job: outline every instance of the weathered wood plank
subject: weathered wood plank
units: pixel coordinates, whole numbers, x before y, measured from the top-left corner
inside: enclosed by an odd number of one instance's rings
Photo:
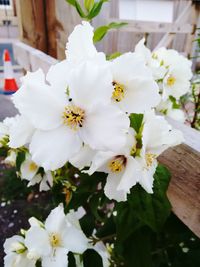
[[[173,148],[166,151],[159,157],[159,161],[169,168],[172,174],[172,178],[169,187],[168,192],[168,196],[170,201],[172,205],[173,211],[185,225],[186,225],[200,238],[200,132],[180,123],[170,120],[170,122],[174,127],[182,131],[184,135],[185,141],[184,143],[178,146]]]
[[[14,55],[18,63],[27,71],[35,71],[39,68],[41,68],[46,74],[51,65],[52,65],[58,62],[56,59],[48,55],[37,49],[33,48],[32,47],[21,42],[15,42],[17,43],[13,43],[13,45]]]
[[[176,24],[181,24],[186,22],[191,12],[191,10],[192,2],[190,1],[189,0],[185,7],[182,11],[180,15],[178,17],[174,22]],[[173,34],[167,33],[166,33],[157,45],[154,50],[160,49],[158,48],[165,46],[163,47],[168,47],[173,40],[175,35],[172,33]]]
[[[38,0],[34,1],[32,0],[28,1],[18,0],[16,3],[17,13],[19,25],[20,33],[20,39],[24,42],[32,46],[45,52],[47,52],[47,45],[46,26],[45,22],[46,18],[44,10],[45,9],[44,5],[44,1],[40,1]]]
[[[123,22],[125,22],[129,24],[125,26],[121,28],[120,27],[120,31],[131,32],[137,32],[142,33],[140,32],[155,33],[166,33],[164,32],[171,33],[192,33],[194,30],[194,26],[189,23],[177,24],[179,23],[172,23],[152,22],[145,21],[123,20],[114,18],[110,18],[107,23],[114,22],[112,21],[120,23]]]

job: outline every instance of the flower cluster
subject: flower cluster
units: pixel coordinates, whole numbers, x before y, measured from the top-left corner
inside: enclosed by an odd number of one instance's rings
[[[21,229],[21,235],[16,235],[6,240],[4,244],[4,248],[6,255],[4,259],[5,267],[15,266],[16,267],[35,267],[37,262],[41,262],[42,267],[63,267],[67,266],[68,260],[68,253],[70,252],[74,253],[77,263],[82,261],[80,256],[88,249],[92,249],[99,253],[102,258],[103,266],[105,267],[109,266],[109,254],[103,243],[99,240],[95,245],[92,240],[88,239],[83,232],[80,226],[79,220],[84,214],[84,210],[80,208],[76,212],[72,210],[66,215],[65,215],[63,207],[61,204],[59,206],[52,210],[44,223],[33,217],[29,219],[30,227],[27,231]]]
[[[182,142],[183,138],[182,134],[171,127],[164,117],[156,114],[155,109],[162,105],[164,101],[170,101],[171,97],[175,98],[179,97],[187,91],[189,86],[189,80],[191,73],[188,61],[176,52],[171,50],[161,49],[151,55],[150,51],[144,47],[142,40],[136,47],[136,53],[126,53],[111,61],[106,60],[105,53],[98,53],[93,43],[93,29],[89,23],[84,22],[80,25],[76,26],[69,38],[66,48],[66,59],[51,67],[46,77],[41,69],[35,72],[27,74],[22,80],[22,86],[14,96],[13,101],[20,114],[15,117],[5,120],[1,131],[1,141],[7,139],[7,144],[10,148],[10,156],[21,149],[26,150],[26,155],[19,171],[21,178],[29,181],[29,185],[40,183],[40,190],[46,190],[53,185],[53,172],[61,168],[68,162],[90,175],[96,171],[108,173],[107,181],[105,187],[105,193],[108,198],[120,201],[125,201],[131,188],[138,182],[148,193],[153,193],[153,178],[157,165],[157,157],[165,150]],[[8,156],[7,163],[12,158]]]
[[[142,56],[150,70],[151,70],[155,80],[158,84],[161,96],[161,100],[159,104],[156,108],[157,110],[167,116],[179,121],[184,122],[185,118],[184,112],[180,108],[180,100],[182,96],[191,91],[191,85],[190,81],[192,77],[192,73],[191,68],[192,62],[180,54],[176,51],[171,49],[161,48],[157,50],[152,53],[144,44],[144,38],[136,45],[135,52]]]
[[[91,175],[95,172],[103,172],[107,174],[106,181],[96,187],[104,187],[104,192],[108,199],[118,201],[126,201],[131,189],[134,185],[139,184],[149,193],[153,193],[154,175],[158,164],[157,159],[160,154],[170,147],[180,144],[184,140],[181,132],[172,128],[163,114],[173,117],[181,117],[181,111],[176,108],[180,97],[188,91],[190,87],[191,69],[190,62],[173,50],[160,49],[152,54],[144,45],[144,40],[140,41],[136,47],[135,52],[126,53],[112,60],[107,60],[105,54],[97,51],[93,43],[93,29],[88,22],[84,22],[80,25],[76,26],[69,38],[66,48],[66,59],[50,68],[46,76],[41,69],[23,77],[21,87],[13,97],[13,101],[20,114],[15,117],[6,119],[0,125],[0,145],[8,150],[8,155],[4,162],[17,167],[17,172],[21,179],[29,180],[28,187],[40,183],[40,190],[48,190],[53,186],[57,173],[61,173],[68,163],[79,169],[83,173]],[[80,255],[89,248],[95,249],[102,257],[104,266],[109,266],[108,254],[104,245],[99,242],[93,246],[90,241],[81,230],[76,212],[72,211],[65,216],[62,206],[58,206],[51,213],[44,224],[34,218],[30,219],[30,229],[23,232],[23,236],[15,236],[5,241],[5,266],[35,266],[37,260],[41,262],[42,267],[67,266],[69,252],[74,253],[77,263],[81,261]]]

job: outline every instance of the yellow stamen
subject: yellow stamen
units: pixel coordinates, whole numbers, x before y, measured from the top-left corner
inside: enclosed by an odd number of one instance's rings
[[[61,240],[60,235],[56,233],[51,233],[49,239],[50,237],[50,242],[52,246],[52,247],[56,247],[61,246]]]
[[[153,163],[156,158],[156,155],[155,154],[147,153],[146,152],[145,157],[147,167],[151,167]]]
[[[108,163],[108,167],[110,171],[115,173],[116,172],[118,173],[122,171],[124,168],[126,164],[126,158],[122,155],[118,155],[120,156],[117,156]]]
[[[137,150],[136,145],[132,145],[134,146],[131,148],[130,154],[131,156],[135,156],[135,154]]]
[[[167,85],[169,86],[173,86],[175,84],[176,80],[176,78],[174,76],[170,75],[167,80]]]
[[[116,82],[113,82],[114,89],[112,95],[112,100],[113,98],[116,102],[120,102],[125,96],[125,89],[124,85],[121,84]]]
[[[33,172],[37,170],[38,168],[38,166],[33,162],[31,162],[29,166],[29,170]]]
[[[68,105],[70,106],[65,107],[65,111],[63,113],[63,118],[64,124],[68,126],[72,129],[74,130],[78,130],[78,127],[82,127],[83,125],[85,114],[84,110],[83,110],[80,108],[72,105]]]

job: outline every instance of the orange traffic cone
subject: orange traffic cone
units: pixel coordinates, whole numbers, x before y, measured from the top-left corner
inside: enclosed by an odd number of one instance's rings
[[[18,87],[15,79],[10,56],[9,51],[6,49],[5,49],[3,54],[4,68],[4,80],[3,93],[6,94],[10,94],[15,93],[18,89]]]

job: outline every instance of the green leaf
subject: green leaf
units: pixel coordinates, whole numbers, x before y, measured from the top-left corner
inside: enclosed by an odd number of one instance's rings
[[[125,22],[115,23],[117,22],[112,22],[108,25],[109,29],[118,29],[124,26],[125,26],[129,24]]]
[[[128,238],[133,232],[139,228],[144,225],[144,223],[136,217],[134,212],[133,211],[131,206],[130,203],[126,202],[120,202],[122,203],[117,203],[116,206],[117,215],[114,219],[116,226],[117,240],[120,242],[122,242]]]
[[[168,170],[163,166],[159,165],[154,176],[154,185],[153,189],[154,193],[149,195],[141,186],[136,186],[132,188],[131,193],[128,197],[128,202],[132,210],[134,210],[135,215],[141,222],[150,227],[153,231],[158,232],[161,230],[166,220],[170,214],[171,210],[171,206],[166,194],[170,179],[170,174]]]
[[[178,104],[176,98],[172,97],[174,96],[169,96],[169,99],[172,103],[172,108],[175,109],[180,109],[181,108],[179,102]]]
[[[21,151],[17,153],[16,162],[16,167],[17,171],[20,171],[21,164],[25,161],[26,155],[26,153],[22,151]]]
[[[117,29],[126,25],[127,25],[127,23],[121,22],[122,23],[111,22],[110,24],[102,26],[96,29],[94,33],[93,41],[94,43],[98,42],[103,39],[103,38],[107,33],[109,30],[113,29]]]
[[[92,8],[95,2],[94,0],[84,0],[84,5],[87,11],[89,12]]]
[[[151,232],[147,228],[143,227],[144,228],[139,229],[130,236],[123,245],[124,249],[124,254],[125,266],[128,267],[152,267],[151,246],[151,239],[150,241],[151,236]]]
[[[84,267],[103,267],[102,259],[100,255],[95,251],[91,249],[89,249],[85,251],[83,255],[83,259]]]
[[[112,60],[122,55],[122,53],[118,52],[116,52],[110,55],[107,55],[106,58],[108,60]]]
[[[103,39],[103,38],[106,34],[109,29],[108,26],[102,26],[98,28],[97,28],[94,33],[93,40],[94,43],[98,42]]]
[[[65,1],[71,5],[75,6],[75,4],[76,0],[67,0]]]
[[[105,2],[109,1],[107,0],[101,0],[98,2],[94,3],[94,4],[87,17],[88,20],[90,20],[98,15],[101,10],[102,6],[104,3]]]
[[[142,126],[143,119],[144,115],[142,114],[140,114],[132,113],[129,118],[130,118],[130,126],[137,132],[135,133],[139,133]]]
[[[78,0],[75,0],[75,5],[76,9],[79,14],[81,18],[86,18],[86,16],[82,9],[80,5],[77,1]]]
[[[69,252],[68,255],[68,265],[66,266],[71,267],[76,267],[76,261],[72,252]]]

